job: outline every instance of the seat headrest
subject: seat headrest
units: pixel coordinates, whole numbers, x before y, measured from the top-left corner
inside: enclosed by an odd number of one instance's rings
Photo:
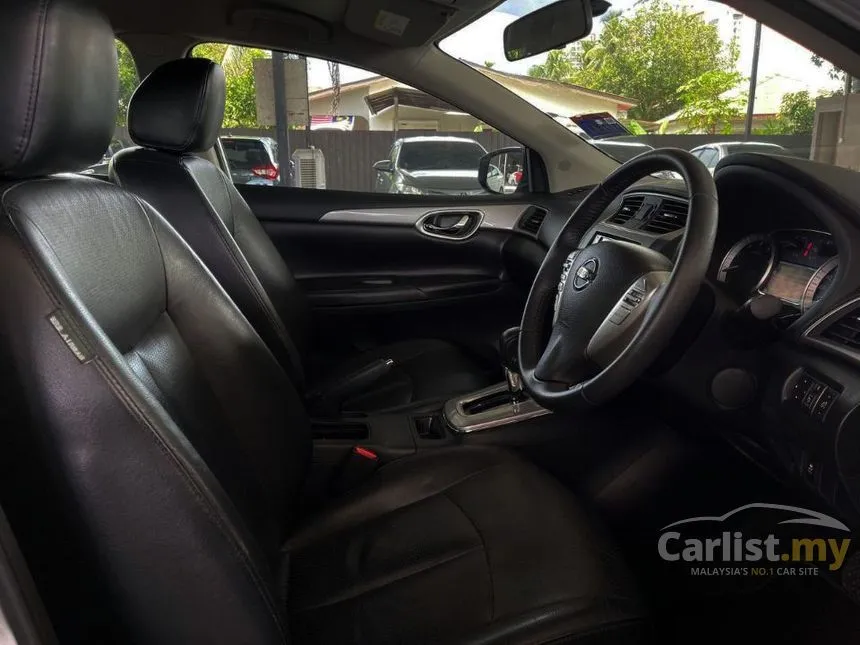
[[[183,58],[163,64],[144,79],[131,98],[128,113],[128,128],[131,139],[140,146],[178,153],[189,153],[206,151],[215,144],[223,118],[225,102],[225,76],[221,66],[209,60],[201,58]]]
[[[118,91],[117,57],[113,31],[107,20],[92,8],[72,0],[17,0],[3,3],[0,14],[0,175],[7,177],[35,177],[63,171],[77,171],[99,160],[109,145],[115,125]]]

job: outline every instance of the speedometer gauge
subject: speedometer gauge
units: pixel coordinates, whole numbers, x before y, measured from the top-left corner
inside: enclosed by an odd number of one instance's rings
[[[808,310],[816,303],[824,297],[835,279],[838,266],[838,258],[833,257],[819,268],[811,277],[804,290],[801,302],[801,310],[804,312]]]
[[[746,300],[752,293],[761,288],[769,276],[774,266],[777,251],[775,243],[769,234],[754,234],[740,240],[730,249],[720,264],[717,280],[724,283],[731,294],[741,300]]]

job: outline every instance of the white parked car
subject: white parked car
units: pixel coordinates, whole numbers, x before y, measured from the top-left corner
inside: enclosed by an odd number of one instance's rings
[[[718,142],[706,144],[692,149],[691,153],[700,159],[709,170],[713,174],[718,163],[728,155],[741,152],[749,152],[769,154],[789,154],[785,148],[777,144],[755,141],[733,141],[731,142]]]

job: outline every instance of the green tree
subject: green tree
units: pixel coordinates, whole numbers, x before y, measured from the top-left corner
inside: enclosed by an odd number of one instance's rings
[[[533,77],[542,78],[559,82],[571,82],[576,70],[570,56],[569,50],[553,50],[548,53],[544,63],[530,67],[528,74]]]
[[[484,66],[489,69],[492,69],[495,65],[496,64],[494,61],[490,60],[486,60],[484,63]]]
[[[625,123],[625,125],[632,135],[646,135],[647,131],[643,128],[641,124],[635,120],[630,120]]]
[[[816,107],[815,101],[807,90],[787,93],[781,99],[779,118],[785,120],[788,125],[788,134],[811,134],[814,126]]]
[[[222,126],[227,128],[240,127],[257,127],[256,98],[256,88],[253,63],[254,60],[270,57],[270,53],[264,50],[217,43],[208,43],[196,46],[192,52],[195,57],[207,58],[223,66],[225,73],[225,81],[226,97],[224,118]]]
[[[677,119],[686,125],[686,132],[703,132],[713,135],[718,133],[731,134],[734,121],[742,116],[747,100],[746,94],[726,97],[727,92],[737,86],[743,78],[737,71],[728,72],[716,70],[706,72],[682,85],[677,93],[683,107]]]
[[[130,52],[125,44],[121,40],[115,40],[117,52],[119,79],[119,88],[118,109],[116,119],[116,126],[125,126],[127,123],[127,111],[130,99],[139,82],[139,77],[135,62]]]
[[[578,42],[566,49],[549,52],[545,63],[531,67],[529,75],[582,85],[589,88],[627,96],[636,100],[638,105],[629,112],[632,119],[657,120],[681,108],[683,104],[678,92],[680,87],[710,71],[732,72],[737,59],[737,48],[721,41],[717,28],[705,21],[700,14],[670,6],[665,0],[651,0],[641,4],[632,12],[609,16],[604,22],[602,30],[598,36]]]
[[[780,110],[776,117],[767,121],[758,133],[763,134],[811,134],[813,130],[816,110],[815,100],[811,96],[807,90],[787,93],[781,98]]]

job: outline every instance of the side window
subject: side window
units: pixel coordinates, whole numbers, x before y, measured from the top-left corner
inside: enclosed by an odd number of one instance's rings
[[[704,149],[702,154],[700,158],[703,163],[706,167],[711,168],[715,167],[719,159],[719,154],[716,148],[708,148]]]
[[[479,159],[492,150],[520,145],[476,118],[434,97],[399,82],[356,68],[321,60],[230,45],[206,43],[196,46],[190,55],[209,58],[225,67],[227,98],[221,137],[234,183],[414,195],[485,195],[478,181]],[[507,181],[518,182],[523,173],[510,172]],[[505,193],[515,190],[514,182]]]
[[[82,173],[106,177],[108,173],[108,165],[113,154],[124,148],[132,145],[127,130],[127,110],[129,101],[140,80],[135,62],[129,49],[121,40],[116,39],[119,79],[119,94],[114,135],[109,146],[100,160],[82,172]]]

